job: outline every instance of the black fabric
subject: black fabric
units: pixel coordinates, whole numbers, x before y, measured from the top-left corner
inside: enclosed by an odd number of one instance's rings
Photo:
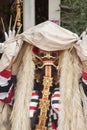
[[[56,128],[58,127],[58,115],[56,113],[57,118],[55,120],[54,117],[55,116],[51,115],[51,119],[53,123],[54,123]]]
[[[87,97],[87,85],[83,82],[82,81],[82,86],[85,94]]]
[[[85,84],[82,80],[82,76],[79,81],[79,84],[83,84],[80,86],[83,87],[84,92],[87,97],[87,84]]]
[[[7,92],[8,92],[12,84],[16,84],[17,81],[16,76],[11,76],[11,78],[12,79],[8,80],[8,85],[4,86],[5,87],[0,86],[0,93]]]
[[[39,99],[31,99],[31,102],[36,102],[37,104],[38,100]]]
[[[38,116],[40,112],[40,110],[38,108],[34,114],[33,118],[29,118],[31,119],[31,130],[35,130],[36,125],[37,125],[39,120]]]
[[[52,104],[58,103],[59,105],[60,101],[58,100],[54,100],[53,99]]]

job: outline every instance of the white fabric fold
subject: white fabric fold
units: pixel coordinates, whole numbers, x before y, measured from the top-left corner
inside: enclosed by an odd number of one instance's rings
[[[58,50],[62,50],[67,49],[73,46],[73,42],[74,44],[77,40],[78,41],[79,38],[77,34],[73,33],[70,31],[59,26],[52,22],[48,21],[47,21],[45,22],[44,22],[31,28],[28,30],[27,30],[21,34],[22,39],[27,42],[43,50],[51,51]]]

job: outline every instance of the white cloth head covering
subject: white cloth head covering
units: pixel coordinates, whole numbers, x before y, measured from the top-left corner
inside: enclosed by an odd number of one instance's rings
[[[50,21],[45,21],[47,22],[44,22],[31,28],[28,30],[27,30],[21,34],[22,39],[27,42],[43,50],[49,51],[62,50],[70,48],[74,45],[72,44],[75,43],[79,38],[77,34],[73,33],[70,31],[61,27],[54,23]]]

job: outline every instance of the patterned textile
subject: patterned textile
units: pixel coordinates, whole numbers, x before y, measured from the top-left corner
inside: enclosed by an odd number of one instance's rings
[[[60,109],[60,93],[59,88],[56,88],[53,93],[51,97],[51,105],[50,112],[49,116],[50,114],[48,126],[49,128],[50,126],[54,129],[52,130],[56,130],[57,126],[58,113]],[[30,113],[30,118],[34,118],[33,117],[35,113],[37,108],[38,108],[39,96],[38,92],[34,90],[32,93],[32,95],[30,105],[30,111],[29,115]]]
[[[87,96],[87,72],[84,72],[83,70],[82,74],[82,78],[81,82],[82,80],[82,84],[84,91],[85,95]]]
[[[30,113],[29,117],[32,118],[33,117],[38,105],[39,97],[39,95],[37,91],[33,91],[32,94],[31,101],[29,105],[30,112],[29,115]]]
[[[1,101],[10,105],[14,104],[13,103],[14,97],[14,86],[16,82],[16,77],[14,76],[12,76],[12,72],[7,70],[3,70],[5,71],[0,72],[0,101]]]

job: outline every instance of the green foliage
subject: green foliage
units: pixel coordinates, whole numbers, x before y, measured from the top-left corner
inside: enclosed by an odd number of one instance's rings
[[[87,26],[87,0],[61,0],[61,26],[62,26],[80,35],[82,32],[83,31],[84,31]]]

